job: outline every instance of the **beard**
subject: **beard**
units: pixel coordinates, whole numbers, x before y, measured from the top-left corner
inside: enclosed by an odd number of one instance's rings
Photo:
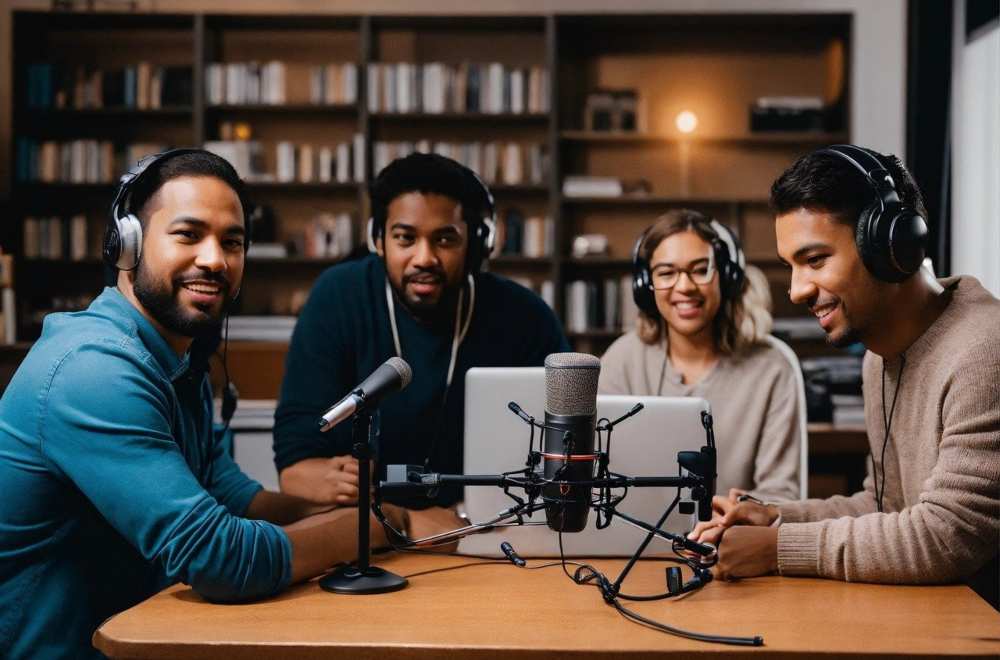
[[[390,282],[396,296],[404,305],[412,315],[425,323],[431,323],[442,322],[449,318],[464,282],[460,280],[456,282],[449,282],[447,275],[443,269],[426,269],[402,275],[401,288]],[[441,285],[441,292],[436,298],[431,299],[411,294],[407,287],[414,279],[435,280]]]
[[[157,322],[169,331],[192,338],[209,338],[219,336],[223,319],[235,297],[229,293],[229,283],[223,276],[210,273],[198,273],[197,278],[203,280],[211,280],[219,283],[225,293],[222,302],[217,311],[210,308],[195,307],[197,311],[186,311],[177,299],[178,293],[186,278],[182,276],[166,284],[154,277],[145,267],[144,263],[140,261],[133,284],[133,291],[136,298]]]
[[[844,331],[835,336],[828,334],[826,338],[828,344],[837,348],[845,348],[861,341],[861,333],[855,328],[849,325]]]

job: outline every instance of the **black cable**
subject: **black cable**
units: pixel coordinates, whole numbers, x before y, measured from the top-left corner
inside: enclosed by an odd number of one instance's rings
[[[876,503],[878,512],[883,512],[883,501],[886,484],[885,454],[890,435],[892,422],[906,361],[905,354],[901,354],[901,362],[893,398],[889,411],[887,420],[885,405],[885,364],[883,360],[881,380],[882,413],[885,433],[881,452],[880,463],[882,470],[882,486],[879,490],[878,475],[875,464],[874,455],[871,456]]]
[[[762,636],[743,637],[719,636],[688,631],[670,626],[645,617],[624,607],[617,600],[607,601],[625,618],[652,628],[659,631],[698,641],[745,646],[763,646],[764,642]]]

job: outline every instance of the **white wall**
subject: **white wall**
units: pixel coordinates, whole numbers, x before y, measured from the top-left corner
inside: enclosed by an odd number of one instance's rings
[[[955,4],[955,19],[951,121],[952,159],[952,228],[951,271],[957,274],[971,274],[996,296],[1000,296],[1000,178],[1000,27],[995,26],[966,45],[963,1]]]

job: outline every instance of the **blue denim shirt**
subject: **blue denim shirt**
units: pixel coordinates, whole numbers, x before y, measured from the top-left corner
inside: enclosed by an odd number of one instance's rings
[[[240,518],[261,486],[243,475],[213,435],[210,385],[203,371],[192,368],[189,356],[178,357],[162,336],[117,289],[108,288],[83,312],[48,315],[41,336],[21,365],[0,402],[0,658],[101,656],[90,644],[92,633],[107,618],[179,580],[215,601],[235,601],[269,596],[289,585],[291,573],[291,546],[285,533],[273,524]]]

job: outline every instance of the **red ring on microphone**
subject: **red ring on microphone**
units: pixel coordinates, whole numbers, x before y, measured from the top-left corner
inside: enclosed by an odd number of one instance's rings
[[[541,456],[547,460],[589,461],[598,459],[598,454],[571,454],[567,456],[566,454],[549,453],[541,452]]]

